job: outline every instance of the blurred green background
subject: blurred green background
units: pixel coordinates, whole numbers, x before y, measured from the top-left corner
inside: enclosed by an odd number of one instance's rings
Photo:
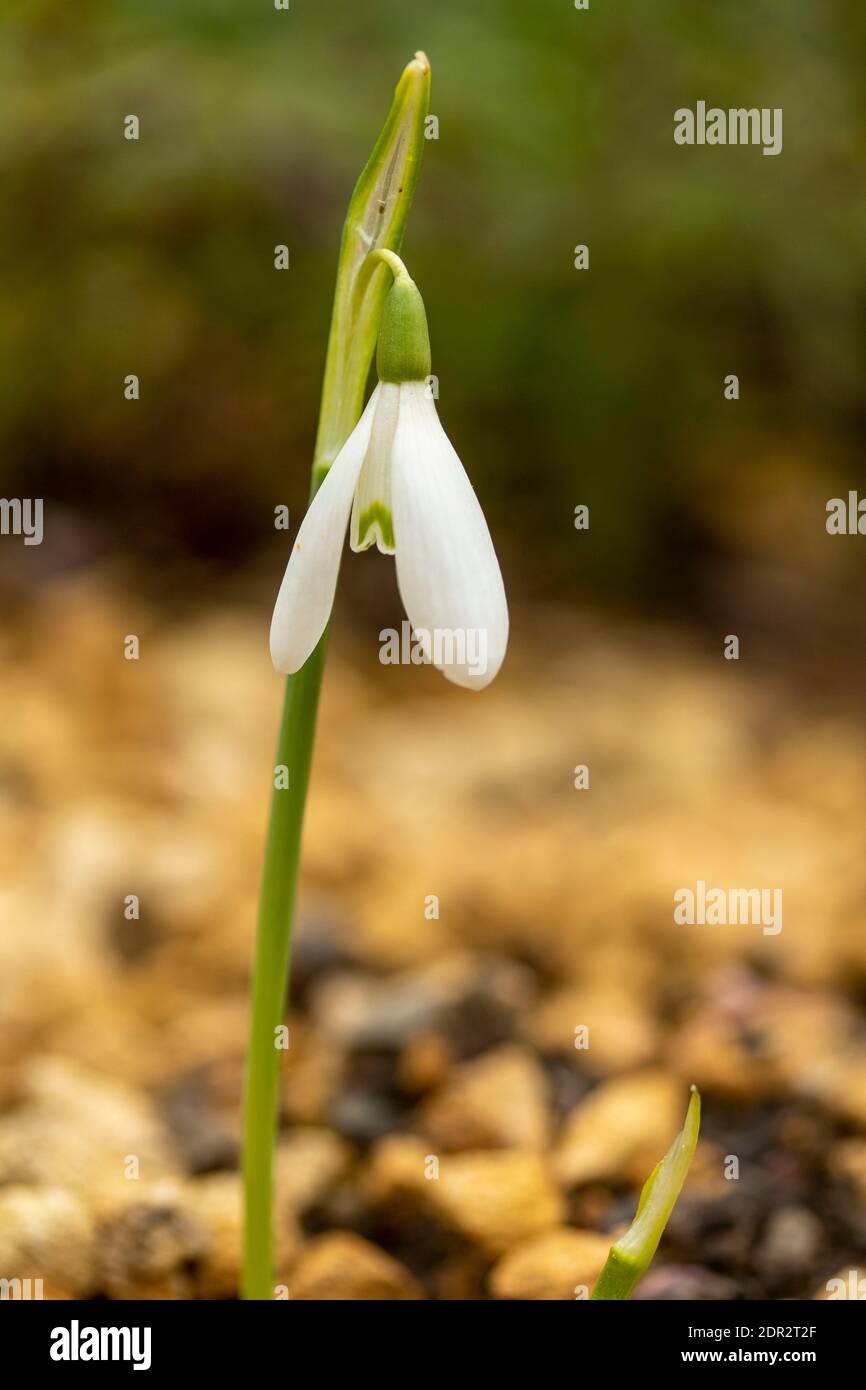
[[[512,594],[656,606],[708,618],[744,589],[749,616],[792,609],[834,613],[841,592],[863,596],[862,547],[824,533],[825,500],[857,484],[863,429],[866,203],[864,199],[866,18],[855,0],[593,1],[587,13],[565,0],[478,0],[475,4],[293,0],[287,14],[257,0],[7,0],[0,63],[0,152],[4,189],[0,244],[0,451],[7,495],[44,495],[53,539],[41,563],[60,566],[118,553],[143,586],[208,599],[260,560],[256,592],[268,597],[279,576],[286,538],[273,535],[273,505],[288,502],[296,522],[305,499],[340,229],[350,191],[384,118],[400,69],[418,47],[430,55],[439,140],[430,141],[403,251],[427,299],[442,417],[488,509]],[[673,111],[696,103],[784,108],[784,152],[768,159],[756,148],[679,148],[673,142]],[[141,376],[141,401],[124,401],[123,377]],[[742,399],[724,401],[723,377],[738,373]],[[140,142],[123,139],[123,117],[140,115]],[[273,269],[275,244],[289,244],[291,271]],[[576,504],[590,505],[590,532],[574,532]],[[589,244],[590,270],[573,269],[575,244]]]

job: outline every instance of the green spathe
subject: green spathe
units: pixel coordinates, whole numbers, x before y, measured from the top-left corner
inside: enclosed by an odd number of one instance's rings
[[[396,383],[408,381],[423,381],[430,375],[431,357],[426,315],[422,298],[413,280],[407,274],[398,274],[384,303],[380,324],[377,353],[377,370],[380,381]]]
[[[429,108],[430,66],[425,54],[418,52],[403,71],[384,127],[354,189],[343,230],[312,475],[311,497],[316,491],[361,414],[369,366],[375,348],[378,323],[387,288],[387,278],[374,254],[378,251],[398,252],[412,202],[425,143],[424,125]]]

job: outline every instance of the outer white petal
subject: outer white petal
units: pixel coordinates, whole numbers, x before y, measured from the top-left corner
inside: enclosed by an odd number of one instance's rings
[[[369,442],[380,389],[376,387],[358,423],[327,473],[302,522],[278,593],[270,631],[271,659],[278,672],[293,674],[305,663],[321,637],[331,613],[352,500]]]
[[[492,682],[504,659],[508,635],[508,612],[502,577],[486,521],[471,484],[438,419],[435,406],[423,382],[402,383],[392,458],[392,499],[398,584],[407,615],[428,656],[451,681],[476,690]]]
[[[375,541],[381,553],[394,554],[392,541],[393,523],[391,508],[391,457],[398,412],[400,388],[395,382],[381,382],[378,387],[379,398],[369,444],[355,494],[351,520],[350,543],[353,551],[366,551]],[[364,536],[362,541],[360,534],[362,519],[364,523]]]

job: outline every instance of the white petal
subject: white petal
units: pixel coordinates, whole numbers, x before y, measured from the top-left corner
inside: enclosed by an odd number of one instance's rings
[[[277,671],[288,674],[294,673],[305,663],[320,639],[331,612],[352,500],[369,442],[380,388],[376,387],[361,418],[327,473],[301,524],[276,602],[270,632],[270,655]]]
[[[350,541],[353,552],[367,550],[375,541],[381,553],[394,554],[391,502],[391,454],[397,419],[400,387],[395,383],[388,382],[379,384],[379,399],[369,444],[356,491],[352,512]]]
[[[401,383],[399,410],[392,457],[392,498],[398,583],[403,602],[414,631],[429,658],[455,683],[477,690],[492,682],[504,659],[508,635],[508,611],[500,569],[482,510],[458,457],[443,430],[424,382]]]

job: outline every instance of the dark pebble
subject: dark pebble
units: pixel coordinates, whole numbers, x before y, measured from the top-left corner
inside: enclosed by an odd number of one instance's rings
[[[334,916],[324,911],[302,911],[295,927],[292,960],[290,995],[292,1006],[306,1010],[310,988],[319,978],[333,971],[346,968],[355,962],[345,943],[345,934]]]
[[[328,1120],[333,1129],[344,1138],[363,1147],[368,1146],[386,1135],[403,1129],[404,1106],[400,1097],[391,1093],[374,1090],[353,1089],[343,1091],[334,1098],[329,1109]]]
[[[237,1168],[239,1159],[239,1145],[235,1136],[229,1132],[211,1103],[205,1070],[199,1069],[174,1080],[163,1092],[161,1098],[161,1111],[170,1130],[174,1144],[188,1173],[198,1175]]]

